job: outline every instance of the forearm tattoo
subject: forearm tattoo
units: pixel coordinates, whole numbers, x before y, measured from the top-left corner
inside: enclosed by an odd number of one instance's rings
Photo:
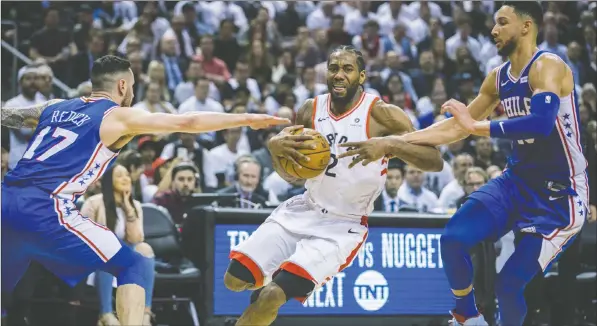
[[[1,124],[6,127],[18,129],[26,127],[33,127],[36,125],[43,110],[50,105],[51,105],[59,102],[63,100],[52,100],[41,104],[23,108],[5,107],[1,107]]]

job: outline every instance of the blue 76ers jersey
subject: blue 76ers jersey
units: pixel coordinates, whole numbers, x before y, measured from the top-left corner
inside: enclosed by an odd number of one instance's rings
[[[94,99],[78,98],[64,101],[48,106],[41,114],[38,125],[25,153],[15,168],[6,175],[4,182],[7,186],[28,187],[35,187],[66,199],[75,200],[87,190],[88,186],[100,178],[117,154],[111,151],[101,142],[99,132],[101,123],[105,115],[118,106],[115,102],[105,99]]]
[[[587,164],[581,149],[579,115],[575,92],[565,97],[560,97],[560,105],[554,129],[547,137],[513,141],[513,150],[511,155],[508,159],[508,167],[515,173],[521,177],[542,181],[548,180],[569,183],[571,177],[585,172]],[[522,71],[518,79],[511,76],[510,71],[511,65],[509,61],[499,67],[496,80],[496,85],[501,103],[509,119],[525,116],[531,114],[531,98],[533,94],[533,89],[529,82],[529,72],[534,61],[544,54],[550,52],[542,51],[536,53]]]

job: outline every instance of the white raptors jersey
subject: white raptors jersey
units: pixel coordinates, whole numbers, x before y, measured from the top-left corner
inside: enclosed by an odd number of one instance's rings
[[[341,116],[335,116],[331,111],[331,97],[329,93],[315,97],[312,118],[313,128],[322,134],[329,142],[331,153],[331,158],[327,169],[317,177],[307,180],[306,184],[307,194],[316,204],[335,214],[358,217],[369,215],[372,211],[374,202],[384,187],[387,169],[387,159],[381,159],[366,166],[358,164],[350,170],[348,166],[353,159],[349,157],[337,160],[337,155],[348,150],[338,145],[348,142],[364,141],[370,138],[368,126],[371,108],[379,98],[371,94],[363,92],[357,104]]]

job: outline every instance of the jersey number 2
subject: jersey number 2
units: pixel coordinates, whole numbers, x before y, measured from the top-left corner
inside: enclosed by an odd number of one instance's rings
[[[338,160],[335,154],[331,154],[330,160],[331,162],[327,167],[325,173],[325,175],[332,177],[336,177],[336,173],[331,172],[332,169],[337,165],[338,161]]]
[[[63,137],[63,139],[36,158],[39,161],[43,161],[54,155],[74,143],[78,136],[79,135],[69,130],[57,127],[52,135],[53,138]],[[28,159],[32,159],[38,146],[40,145],[44,138],[49,132],[51,128],[48,126],[40,131],[31,145],[28,149],[23,156],[23,158]]]

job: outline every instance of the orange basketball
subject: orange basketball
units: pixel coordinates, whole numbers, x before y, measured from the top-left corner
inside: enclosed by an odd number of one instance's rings
[[[298,149],[299,152],[311,159],[308,161],[297,161],[303,168],[298,168],[288,160],[284,158],[280,159],[281,166],[289,175],[302,179],[308,179],[313,178],[321,174],[327,167],[331,156],[330,147],[325,137],[315,130],[307,128],[303,128],[293,132],[294,135],[309,135],[314,137],[314,139],[306,141],[303,143],[316,145],[314,149]]]

